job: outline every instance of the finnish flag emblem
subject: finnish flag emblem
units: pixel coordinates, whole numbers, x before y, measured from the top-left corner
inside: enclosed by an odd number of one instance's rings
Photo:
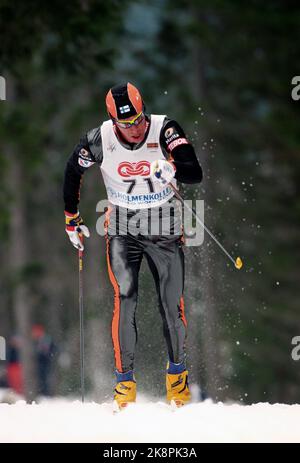
[[[121,114],[122,114],[126,113],[130,111],[130,109],[129,105],[126,105],[119,108]]]

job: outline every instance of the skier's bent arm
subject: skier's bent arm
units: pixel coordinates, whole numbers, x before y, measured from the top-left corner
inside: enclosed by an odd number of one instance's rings
[[[197,159],[193,146],[189,143],[183,130],[177,122],[173,120],[166,119],[165,123],[161,131],[160,138],[160,143],[163,149],[166,153],[169,159],[174,165],[176,169],[175,177],[179,182],[192,184],[201,182],[203,176],[201,167]]]

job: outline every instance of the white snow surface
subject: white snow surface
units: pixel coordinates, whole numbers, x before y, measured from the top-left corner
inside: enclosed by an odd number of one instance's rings
[[[144,398],[118,414],[112,413],[112,403],[99,404],[92,402],[83,404],[79,401],[67,401],[63,399],[45,400],[38,404],[27,405],[23,400],[13,404],[0,404],[0,442],[10,443],[21,442],[85,442],[118,443],[189,443],[212,442],[300,442],[300,405],[258,403],[248,406],[237,404],[214,403],[209,400],[199,403],[192,403],[174,411],[163,401],[148,401]]]

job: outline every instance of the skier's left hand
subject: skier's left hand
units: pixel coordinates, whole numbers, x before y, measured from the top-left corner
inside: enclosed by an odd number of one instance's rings
[[[164,184],[170,183],[174,177],[175,175],[176,169],[173,163],[165,160],[156,160],[151,163],[150,170],[151,175],[154,176]]]

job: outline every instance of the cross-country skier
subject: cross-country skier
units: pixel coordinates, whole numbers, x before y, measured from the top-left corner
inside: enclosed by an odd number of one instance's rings
[[[100,165],[110,205],[106,219],[107,239],[107,261],[109,276],[115,292],[112,325],[112,337],[115,357],[116,377],[117,382],[115,390],[114,399],[120,408],[136,400],[136,383],[134,375],[135,346],[137,337],[135,317],[138,293],[138,279],[141,261],[145,257],[155,280],[163,326],[163,331],[168,350],[168,360],[166,376],[167,401],[182,405],[190,400],[185,348],[187,325],[183,297],[184,275],[183,235],[180,210],[169,182],[176,186],[176,181],[184,183],[199,183],[202,179],[202,170],[196,157],[194,149],[187,139],[183,130],[177,122],[163,115],[146,114],[143,100],[137,88],[129,82],[110,89],[106,97],[106,106],[110,119],[85,134],[68,160],[65,172],[64,191],[66,230],[73,245],[79,249],[83,248],[78,232],[88,237],[89,231],[78,210],[81,177],[87,169],[94,164]]]

